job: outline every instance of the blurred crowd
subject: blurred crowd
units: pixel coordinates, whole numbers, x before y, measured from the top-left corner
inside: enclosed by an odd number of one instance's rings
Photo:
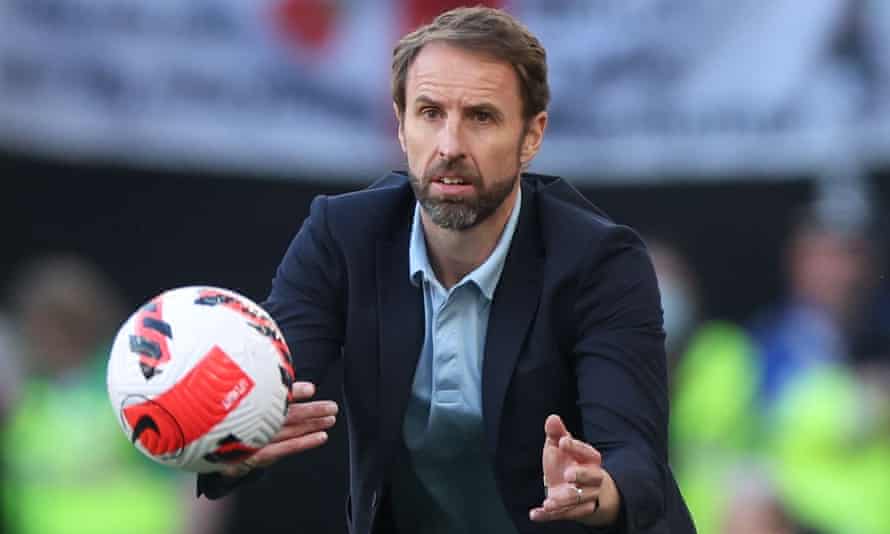
[[[700,533],[838,534],[890,532],[890,300],[882,240],[875,233],[879,226],[872,212],[832,191],[797,213],[782,252],[786,290],[743,325],[711,318],[703,305],[695,272],[675,246],[653,239],[650,245],[662,293],[672,386],[672,463]]]

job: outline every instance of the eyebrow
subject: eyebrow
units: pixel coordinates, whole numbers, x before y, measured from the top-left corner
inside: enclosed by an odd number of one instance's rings
[[[467,107],[466,110],[471,113],[480,112],[484,112],[490,114],[495,120],[499,121],[504,118],[503,113],[497,107],[492,104],[488,103],[479,103],[481,104],[472,105]]]
[[[477,112],[485,112],[490,114],[498,120],[502,120],[505,116],[500,109],[491,103],[485,102],[468,106],[463,110],[470,113]],[[426,95],[420,95],[415,98],[414,103],[415,106],[424,105],[430,105],[442,108],[444,106],[438,101]]]
[[[442,107],[441,103],[428,96],[424,95],[420,95],[415,98],[414,102],[415,106],[418,105],[433,105],[438,107]]]

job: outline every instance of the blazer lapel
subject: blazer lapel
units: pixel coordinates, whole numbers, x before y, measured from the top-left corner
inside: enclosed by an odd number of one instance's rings
[[[380,415],[381,435],[385,448],[387,441],[400,436],[401,426],[423,341],[425,324],[422,291],[410,282],[408,256],[409,228],[396,234],[392,241],[381,241],[377,243],[376,264],[379,337],[381,410]],[[395,446],[389,446],[390,450],[396,450]]]
[[[534,192],[524,187],[519,222],[493,299],[488,325],[483,363],[482,384],[483,418],[487,443],[490,454],[494,456],[497,447],[499,423],[507,388],[539,301],[541,275],[543,259],[539,244],[537,216],[533,199]]]

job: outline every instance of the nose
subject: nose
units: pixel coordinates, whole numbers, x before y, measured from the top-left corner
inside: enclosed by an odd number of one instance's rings
[[[455,161],[465,157],[465,149],[463,143],[461,130],[460,119],[450,115],[443,123],[443,125],[439,132],[438,147],[438,153],[439,157],[447,161]]]

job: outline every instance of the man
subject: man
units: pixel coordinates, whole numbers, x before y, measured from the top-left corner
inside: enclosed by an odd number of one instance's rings
[[[690,532],[694,530],[667,464],[667,391],[659,296],[651,264],[636,234],[610,221],[560,178],[522,174],[541,146],[547,122],[548,90],[544,49],[527,29],[502,11],[479,7],[453,10],[403,38],[393,52],[393,95],[399,141],[408,161],[409,173],[393,173],[365,191],[317,199],[279,268],[266,307],[280,325],[293,352],[297,375],[311,383],[295,384],[295,395],[306,400],[332,361],[343,356],[345,405],[350,439],[350,499],[347,510],[351,532],[581,532],[600,527],[620,532]],[[283,456],[323,444],[338,408],[330,402],[295,403],[279,436],[243,467],[199,479],[199,491],[212,497],[224,493],[249,469],[268,466]]]

